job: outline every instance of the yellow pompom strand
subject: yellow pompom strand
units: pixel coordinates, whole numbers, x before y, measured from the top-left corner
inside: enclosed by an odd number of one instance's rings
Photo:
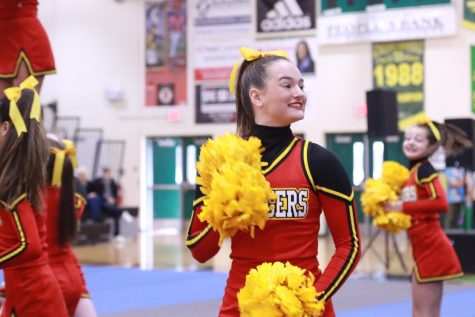
[[[300,268],[292,265],[288,262],[285,264],[278,262],[270,263],[266,262],[251,270],[246,277],[246,281],[245,285],[237,294],[240,312],[242,317],[258,317],[262,316],[271,317],[278,317],[282,316],[295,317],[317,317],[322,315],[324,311],[325,303],[317,300],[318,294],[314,286],[315,279],[312,273]]]
[[[402,188],[409,178],[410,172],[407,168],[395,161],[384,161],[382,171],[382,178],[378,179],[368,179],[365,183],[365,190],[361,196],[361,202],[365,213],[374,218],[372,224],[384,231],[392,233],[397,233],[401,231],[406,230],[411,226],[411,217],[401,212],[393,212],[387,213],[383,205],[387,202],[397,200]]]
[[[409,178],[410,172],[406,167],[395,161],[384,161],[382,168],[382,180],[386,183],[398,194],[400,193],[404,185]]]
[[[261,167],[261,143],[259,139],[252,137],[247,141],[234,134],[227,134],[208,141],[202,147],[197,168],[199,175],[196,181],[205,196],[203,209],[199,216],[199,220],[208,222],[220,235],[219,245],[227,237],[231,237],[238,231],[248,232],[254,238],[255,225],[262,230],[268,217],[268,213],[270,209],[269,202],[276,198],[268,182],[263,175]]]
[[[363,211],[371,217],[374,217],[385,214],[384,204],[389,201],[395,201],[397,198],[397,196],[390,186],[381,179],[374,179],[370,178],[365,181],[365,190],[361,196],[361,200]]]
[[[411,216],[405,214],[401,212],[391,212],[393,213],[388,213],[377,217],[373,220],[373,224],[382,230],[392,233],[398,233],[404,230],[407,230],[411,225]]]

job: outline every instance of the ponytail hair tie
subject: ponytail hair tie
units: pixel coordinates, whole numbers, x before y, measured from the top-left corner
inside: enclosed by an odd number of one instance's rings
[[[9,116],[17,132],[17,136],[20,137],[22,133],[27,133],[27,128],[22,115],[18,107],[17,103],[21,96],[22,91],[26,89],[32,90],[34,92],[34,96],[33,103],[31,109],[29,118],[34,119],[40,122],[41,110],[41,105],[38,93],[36,92],[35,87],[38,83],[38,82],[34,76],[30,76],[22,82],[19,87],[11,87],[4,90],[5,95],[10,102]]]
[[[240,47],[240,53],[246,61],[252,61],[258,59],[262,57],[271,56],[280,56],[288,59],[288,54],[284,51],[280,50],[263,52],[244,47]],[[230,77],[229,87],[229,91],[234,94],[236,93],[236,77],[238,69],[242,62],[242,59],[239,59],[234,65]]]

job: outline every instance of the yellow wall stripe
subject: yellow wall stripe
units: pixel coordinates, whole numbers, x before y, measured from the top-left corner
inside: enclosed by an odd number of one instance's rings
[[[294,138],[285,150],[274,160],[270,166],[263,171],[264,174],[266,174],[272,170],[288,153],[299,139],[296,137],[294,137]]]
[[[26,239],[24,231],[21,225],[21,223],[17,211],[11,211],[15,224],[20,235],[20,243],[18,247],[0,258],[0,263],[3,263],[9,260],[17,255],[22,252],[23,252],[26,247]]]
[[[350,258],[347,264],[344,268],[342,274],[340,274],[336,281],[329,290],[326,290],[322,300],[326,301],[336,290],[341,282],[349,275],[349,272],[355,261],[358,253],[359,246],[359,242],[353,210],[353,206],[349,205],[347,211],[348,209],[348,213],[350,220],[350,224],[351,228],[350,228],[353,240],[354,247],[352,249],[352,253],[350,254]]]

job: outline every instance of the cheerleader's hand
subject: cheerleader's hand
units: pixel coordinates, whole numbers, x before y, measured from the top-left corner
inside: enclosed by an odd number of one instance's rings
[[[402,201],[398,200],[396,201],[390,201],[385,204],[385,208],[386,212],[390,213],[391,212],[402,212]]]

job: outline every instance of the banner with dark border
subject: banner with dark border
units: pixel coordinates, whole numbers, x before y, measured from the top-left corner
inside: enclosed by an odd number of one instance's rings
[[[373,65],[373,87],[390,89],[396,91],[399,110],[399,120],[406,118],[423,110],[424,100],[424,62],[423,58],[424,52],[424,43],[421,39],[414,41],[395,42],[379,43],[374,43],[372,47]]]

